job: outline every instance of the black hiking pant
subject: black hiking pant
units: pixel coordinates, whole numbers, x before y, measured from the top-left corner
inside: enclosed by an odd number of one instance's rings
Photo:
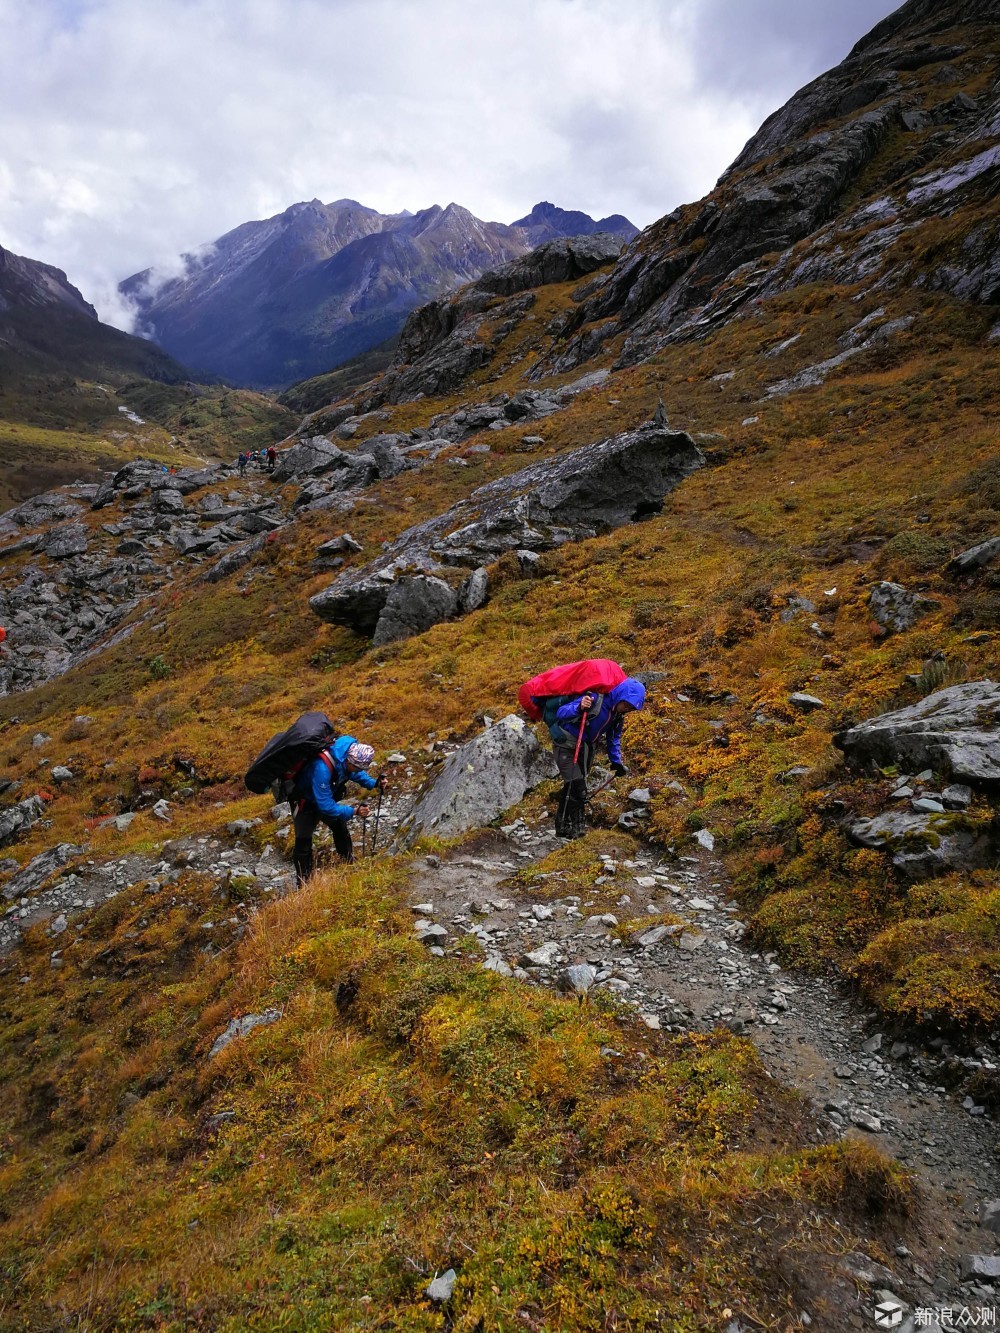
[[[592,755],[591,749],[586,744],[582,744],[576,763],[573,758],[576,745],[575,739],[571,745],[555,744],[553,750],[556,763],[564,784],[557,807],[555,823],[557,835],[572,838],[583,836],[586,830],[586,801],[587,795],[586,776],[589,769]]]
[[[293,862],[298,887],[302,885],[312,874],[314,861],[313,840],[316,829],[320,821],[326,822],[331,831],[336,852],[344,861],[352,862],[354,858],[352,840],[346,819],[324,819],[317,806],[310,801],[299,801],[293,820],[295,835]]]

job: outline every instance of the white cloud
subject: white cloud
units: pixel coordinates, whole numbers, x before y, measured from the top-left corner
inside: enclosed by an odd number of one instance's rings
[[[623,211],[641,226],[708,190],[766,114],[822,69],[840,59],[855,40],[893,7],[887,0],[811,0],[808,22],[799,22],[800,0],[442,0],[56,0],[0,0],[0,245],[62,267],[109,320],[128,324],[114,283],[138,269],[163,266],[244,221],[273,214],[299,199],[351,197],[387,213],[456,200],[482,217],[510,222],[542,198],[597,215]]]

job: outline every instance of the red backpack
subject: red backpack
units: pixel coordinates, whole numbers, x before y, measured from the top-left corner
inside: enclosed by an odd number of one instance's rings
[[[519,688],[518,697],[521,707],[532,721],[540,721],[542,717],[542,706],[537,701],[554,696],[583,694],[588,691],[606,693],[627,679],[626,673],[618,663],[608,659],[588,659],[582,661],[554,667],[532,678]]]

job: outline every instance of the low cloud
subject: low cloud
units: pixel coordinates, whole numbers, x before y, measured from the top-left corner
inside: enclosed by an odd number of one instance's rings
[[[138,270],[176,276],[178,258],[249,219],[270,216],[300,199],[353,197],[386,213],[457,201],[484,218],[509,222],[543,198],[599,215],[622,211],[641,226],[707,191],[764,117],[803,83],[834,62],[893,6],[871,0],[657,0],[504,0],[420,0],[172,0],[0,0],[0,246],[61,266],[107,319],[128,327],[130,314],[115,292],[116,281]]]

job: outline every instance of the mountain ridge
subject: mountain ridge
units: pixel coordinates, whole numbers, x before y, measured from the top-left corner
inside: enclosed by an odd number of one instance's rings
[[[95,309],[70,282],[65,272],[57,267],[19,255],[0,247],[0,370],[7,376],[44,373],[81,374],[115,370],[173,382],[190,377],[185,367],[155,345],[101,322]]]
[[[408,311],[555,236],[593,233],[605,226],[629,241],[638,230],[619,214],[596,223],[589,216],[543,203],[513,226],[482,221],[456,202],[386,216],[346,198],[327,205],[316,199],[295,204],[268,219],[243,224],[186,258],[187,273],[154,286],[155,274],[149,269],[123,280],[119,290],[134,303],[141,323],[191,365],[254,387],[279,388],[333,367],[397,334]]]

